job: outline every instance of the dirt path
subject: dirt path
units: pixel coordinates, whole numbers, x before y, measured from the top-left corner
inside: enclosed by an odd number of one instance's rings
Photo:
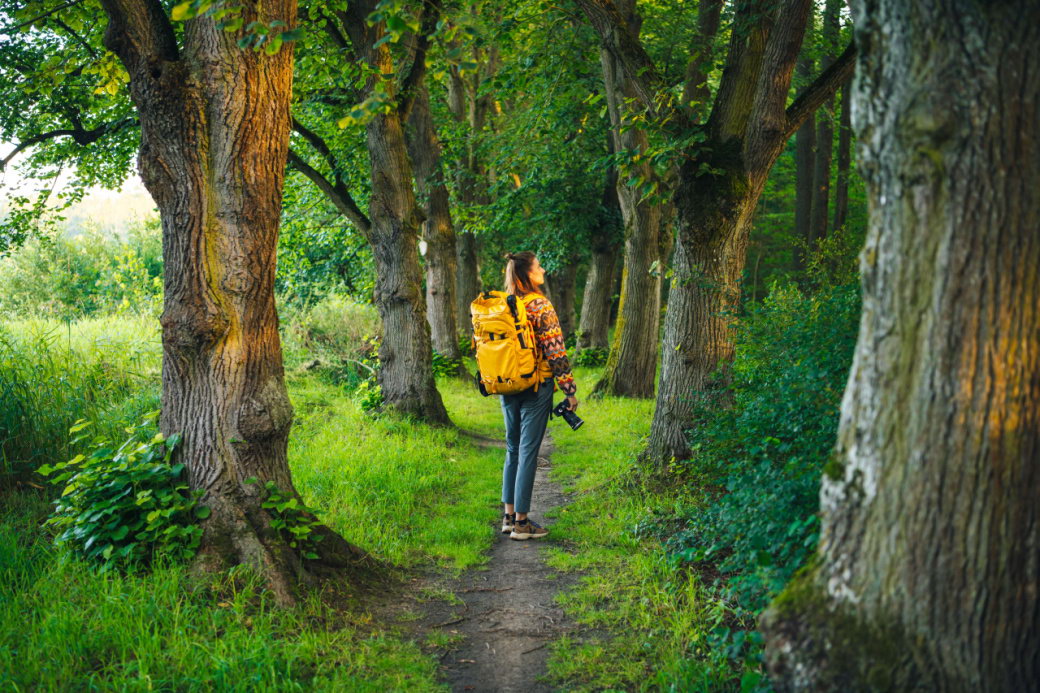
[[[550,642],[574,628],[554,601],[554,596],[575,578],[558,577],[545,561],[545,544],[552,539],[515,541],[497,532],[487,568],[468,571],[456,580],[437,583],[437,587],[452,591],[462,603],[427,603],[426,626],[429,632],[438,631],[455,640],[463,639],[448,646],[441,657],[443,675],[454,691],[477,691],[518,692],[551,691],[552,687],[538,679],[545,675]],[[551,529],[551,522],[543,521],[546,511],[566,504],[568,500],[556,484],[548,479],[552,441],[548,433],[539,453],[539,465],[532,496],[532,518]]]

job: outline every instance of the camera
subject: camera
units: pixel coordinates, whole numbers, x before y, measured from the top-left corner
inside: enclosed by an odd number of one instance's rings
[[[572,430],[576,430],[584,424],[584,421],[568,408],[566,400],[563,400],[552,409],[552,414],[558,417],[562,417],[570,426]]]

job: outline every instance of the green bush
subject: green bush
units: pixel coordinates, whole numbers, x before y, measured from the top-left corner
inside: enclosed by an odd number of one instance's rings
[[[576,351],[574,357],[574,365],[586,367],[596,367],[604,365],[607,360],[609,352],[608,348],[598,347],[590,347],[582,349]]]
[[[461,360],[447,357],[438,352],[434,351],[432,355],[432,369],[435,377],[450,377],[458,374],[461,364]]]
[[[271,527],[278,532],[285,541],[305,559],[319,559],[318,543],[324,536],[314,533],[314,528],[322,524],[315,518],[315,511],[308,507],[295,496],[287,493],[281,489],[271,480],[264,484],[266,495],[261,507],[268,510],[273,516]],[[251,485],[259,482],[254,476],[245,481]]]
[[[69,546],[76,554],[107,567],[147,565],[159,551],[177,559],[190,558],[198,547],[202,532],[194,521],[208,516],[209,508],[196,505],[198,496],[189,492],[182,464],[170,465],[170,457],[180,438],[175,434],[166,439],[154,429],[158,412],[153,412],[129,432],[131,436],[117,448],[104,436],[94,437],[89,454],[80,454],[66,462],[42,466],[38,471],[54,484],[63,484],[64,488],[46,524],[58,532],[56,542]],[[78,422],[69,432],[76,433],[88,427],[90,422]],[[82,434],[73,439],[73,443],[85,442],[87,436]]]
[[[774,284],[770,294],[760,305],[751,305],[738,330],[732,373],[733,407],[722,408],[699,403],[690,439],[694,457],[678,471],[689,476],[692,487],[704,489],[700,504],[679,521],[682,528],[667,540],[672,552],[686,561],[712,564],[721,576],[724,593],[744,608],[755,612],[774,596],[815,549],[818,533],[817,511],[820,476],[835,442],[840,403],[852,358],[860,309],[857,284],[822,289],[816,294],[804,294],[793,285]]]

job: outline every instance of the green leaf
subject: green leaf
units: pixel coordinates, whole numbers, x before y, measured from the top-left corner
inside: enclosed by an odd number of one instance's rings
[[[92,422],[82,419],[78,419],[75,423],[69,430],[69,434],[78,432],[91,425]]]
[[[115,541],[119,541],[125,538],[129,532],[129,528],[125,525],[121,525],[116,531],[111,534],[111,539]]]
[[[211,507],[205,506],[198,506],[195,510],[195,514],[198,519],[206,519],[211,515],[212,511]]]

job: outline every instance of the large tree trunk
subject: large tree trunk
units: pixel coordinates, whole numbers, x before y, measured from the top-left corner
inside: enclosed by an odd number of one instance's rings
[[[379,353],[380,363],[379,382],[385,406],[434,424],[450,423],[440,395],[436,388],[432,370],[432,349],[418,253],[418,238],[422,217],[412,185],[413,169],[409,159],[401,112],[404,102],[395,92],[394,74],[396,69],[389,45],[381,41],[386,31],[383,23],[369,24],[367,18],[376,5],[371,2],[348,5],[344,25],[356,54],[362,56],[372,70],[365,91],[373,91],[377,80],[382,80],[387,97],[395,106],[373,116],[366,125],[366,139],[371,171],[371,193],[369,203],[370,228],[367,237],[372,247],[376,274],[374,301],[382,319],[383,335]]]
[[[850,95],[851,87],[847,84],[842,89],[842,95],[840,105],[841,111],[839,123],[839,139],[837,157],[837,166],[835,186],[835,202],[832,229],[837,230],[845,226],[848,214],[848,192],[849,176],[851,165],[851,130]]]
[[[408,139],[409,151],[419,193],[426,201],[426,220],[423,225],[423,238],[425,242],[427,319],[430,326],[432,346],[435,351],[451,359],[461,359],[456,320],[456,238],[451,215],[449,194],[445,184],[441,160],[441,147],[434,128],[427,88],[423,85],[418,88],[409,117],[410,135]]]
[[[672,263],[673,284],[670,293],[661,348],[662,373],[650,435],[644,457],[660,463],[689,456],[685,430],[692,424],[695,397],[711,397],[716,402],[725,389],[726,377],[718,370],[731,360],[733,353],[732,331],[740,294],[739,288],[745,265],[747,244],[756,204],[764,186],[767,171],[757,173],[753,180],[737,182],[743,175],[734,173],[716,186],[690,184],[694,177],[684,175],[676,194],[680,226]]]
[[[708,140],[688,150],[673,193],[678,235],[662,348],[662,376],[651,431],[647,452],[652,461],[665,464],[671,456],[688,456],[683,429],[690,424],[690,384],[710,382],[708,377],[732,354],[732,333],[725,329],[732,316],[716,308],[735,305],[751,216],[767,174],[786,142],[814,110],[826,102],[850,73],[855,49],[851,46],[790,105],[786,106],[792,76],[812,4],[811,0],[789,0],[764,7],[756,3],[738,3],[725,67],[711,114],[703,130]],[[692,126],[684,111],[665,105],[658,95],[669,88],[638,41],[638,31],[611,0],[577,0],[632,88],[633,96],[664,129],[686,134]],[[693,327],[703,315],[707,324]]]
[[[629,185],[627,178],[643,177],[647,181],[658,181],[651,166],[644,162],[630,165],[627,176],[620,176],[616,187],[624,228],[625,246],[619,314],[605,372],[594,388],[594,393],[633,397],[650,397],[654,395],[660,315],[661,267],[667,259],[661,255],[661,235],[665,210],[662,205],[643,200],[642,187]],[[612,127],[615,150],[621,152],[645,152],[649,145],[646,134],[637,126],[624,123],[628,107],[625,102],[632,97],[634,90],[619,61],[608,49],[602,49],[601,54],[605,87]],[[638,33],[639,18],[634,9],[634,2],[627,1],[622,11],[633,30]]]
[[[810,248],[827,235],[829,217],[830,177],[832,163],[834,99],[832,97],[816,116],[817,128],[815,139],[816,153],[813,177],[813,197],[810,224]],[[824,46],[824,56],[820,67],[825,69],[833,63],[837,55],[837,47],[840,29],[840,8],[845,0],[827,0],[824,13],[822,38]]]
[[[584,291],[576,345],[578,349],[593,348],[607,349],[609,342],[609,334],[611,303],[618,254],[617,247],[600,251],[593,250]]]
[[[157,2],[103,1],[109,20],[105,44],[120,57],[130,76],[130,91],[141,125],[140,174],[161,213],[163,232],[164,285],[161,431],[184,436],[176,455],[186,466],[191,487],[204,492],[201,503],[213,510],[205,523],[200,559],[209,568],[247,562],[263,572],[279,601],[292,602],[297,582],[308,575],[298,554],[270,527],[271,515],[261,508],[265,482],[273,482],[285,493],[296,495],[287,462],[287,442],[293,416],[285,386],[274,294],[275,260],[290,121],[289,112],[293,58],[289,45],[274,56],[238,48],[235,35],[217,28],[212,18],[198,18],[185,24],[183,53],[178,48],[165,12]],[[295,0],[273,0],[260,15],[249,3],[242,9],[246,20],[296,22]],[[330,538],[322,548],[323,557],[333,562],[360,557],[360,553],[324,529]],[[244,482],[254,476],[259,484]]]
[[[838,444],[821,489],[821,539],[816,567],[787,588],[764,619],[770,672],[779,690],[1035,691],[1040,677],[1040,561],[1040,463],[1040,165],[1040,4],[1027,1],[908,4],[899,0],[854,1],[856,42],[864,48],[855,89],[855,124],[871,210],[868,238],[862,257],[864,308],[859,339],[842,408]]]

